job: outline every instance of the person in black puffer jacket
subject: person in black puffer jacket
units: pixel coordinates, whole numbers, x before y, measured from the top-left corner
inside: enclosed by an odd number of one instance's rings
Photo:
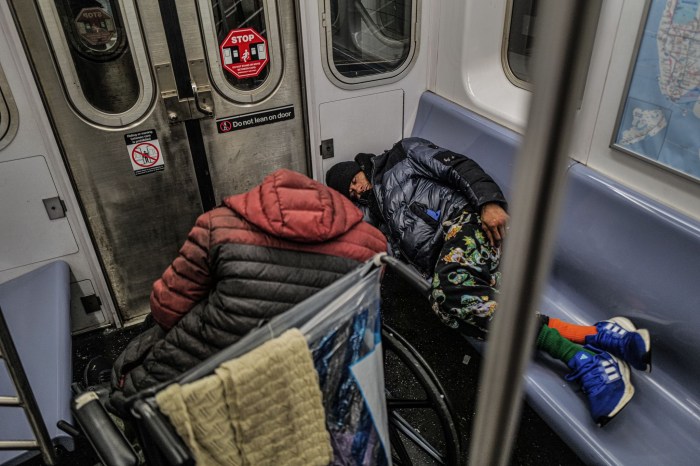
[[[408,137],[381,155],[358,154],[353,161],[337,163],[326,174],[326,184],[352,199],[364,212],[365,220],[378,227],[387,237],[392,255],[409,263],[426,276],[432,278],[431,307],[443,323],[468,335],[482,339],[487,336],[489,325],[497,309],[501,244],[506,234],[508,217],[505,197],[493,179],[474,161],[467,157],[439,147],[424,139]],[[587,396],[592,417],[601,426],[613,418],[631,399],[634,392],[626,362],[638,369],[650,369],[650,340],[648,331],[636,328],[628,319],[618,317],[589,326],[573,324],[536,313],[540,326],[536,346],[573,369],[567,380],[580,382]]]
[[[382,155],[358,154],[353,162],[342,162],[331,167],[326,176],[327,184],[353,200],[364,212],[365,220],[380,229],[387,237],[391,253],[396,257],[411,264],[426,277],[434,277],[434,296],[439,296],[439,305],[434,305],[434,310],[445,323],[454,328],[466,321],[471,325],[460,325],[463,332],[482,334],[495,309],[501,241],[505,236],[508,217],[506,199],[498,185],[476,162],[464,156],[439,147],[424,139],[408,138],[396,144]],[[470,270],[474,281],[469,289],[454,290],[453,283],[447,278],[463,268],[450,245],[465,238],[474,241],[480,267]],[[438,259],[451,255],[455,258],[446,262]],[[468,296],[469,304],[465,306],[462,302],[463,296]]]

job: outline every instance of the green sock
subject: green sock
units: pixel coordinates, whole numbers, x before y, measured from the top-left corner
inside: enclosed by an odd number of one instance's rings
[[[574,356],[578,352],[583,350],[592,355],[595,355],[581,346],[568,340],[561,336],[557,330],[546,325],[542,325],[535,344],[537,348],[546,352],[551,356],[567,364]]]

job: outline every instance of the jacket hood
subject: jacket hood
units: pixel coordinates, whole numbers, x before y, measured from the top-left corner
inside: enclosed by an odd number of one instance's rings
[[[245,193],[224,198],[224,204],[258,228],[272,235],[294,241],[306,243],[323,242],[340,236],[362,221],[363,216],[360,210],[346,197],[322,184],[299,173],[285,169],[280,169],[267,176],[260,185]]]

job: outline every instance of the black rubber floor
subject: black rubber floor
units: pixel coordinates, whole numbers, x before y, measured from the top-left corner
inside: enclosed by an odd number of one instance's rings
[[[382,283],[382,309],[384,321],[399,333],[415,347],[437,375],[451,402],[457,416],[464,450],[468,449],[472,424],[475,417],[476,397],[479,392],[478,381],[480,369],[481,356],[462,336],[442,324],[432,312],[426,300],[405,284],[402,279],[388,272],[384,277]],[[580,465],[584,464],[529,406],[524,404],[518,434],[509,464],[516,465],[540,466],[557,465]],[[463,454],[468,458],[468,451]]]

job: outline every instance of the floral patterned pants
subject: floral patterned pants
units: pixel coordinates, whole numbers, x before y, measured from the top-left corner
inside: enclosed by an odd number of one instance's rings
[[[484,338],[487,332],[488,325],[496,309],[501,275],[498,270],[501,251],[490,244],[482,229],[479,215],[465,211],[459,215],[442,223],[442,227],[445,234],[445,241],[435,267],[432,283],[431,304],[433,310],[445,324],[466,334],[480,338]]]

